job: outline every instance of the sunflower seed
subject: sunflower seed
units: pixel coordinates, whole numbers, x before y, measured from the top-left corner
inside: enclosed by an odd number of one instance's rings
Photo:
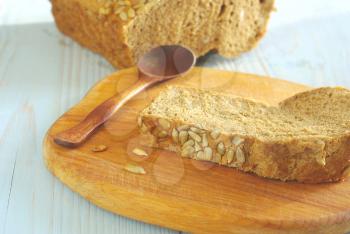
[[[175,143],[178,143],[179,139],[179,135],[178,131],[174,128],[173,127],[172,134],[172,138]]]
[[[203,147],[207,147],[208,145],[208,141],[207,136],[208,135],[204,134],[202,136],[202,145]]]
[[[188,132],[186,131],[180,131],[179,136],[180,143],[183,144],[187,141],[188,137]]]
[[[170,129],[171,125],[170,122],[164,119],[159,119],[158,121],[161,127],[166,130]]]
[[[125,7],[118,7],[115,11],[114,13],[118,15],[122,12],[124,11]]]
[[[197,152],[203,149],[201,147],[196,141],[194,145],[195,151],[196,152]]]
[[[201,142],[201,138],[197,133],[190,131],[188,132],[190,137],[196,141],[199,142]]]
[[[181,154],[182,157],[190,157],[195,151],[193,147],[191,146],[187,146],[187,147],[182,149]]]
[[[146,174],[146,172],[143,167],[137,166],[138,165],[127,164],[126,166],[125,164],[124,170],[137,174]]]
[[[210,147],[206,147],[204,148],[204,152],[205,160],[206,160],[210,161],[212,158],[213,151],[212,150]]]
[[[165,131],[163,130],[159,132],[158,135],[159,138],[164,138],[168,136],[168,133]]]
[[[99,9],[99,14],[102,15],[108,15],[109,14],[111,9],[102,7],[102,8]]]
[[[233,136],[232,143],[234,146],[238,146],[244,142],[245,140],[237,136],[235,136],[234,138]]]
[[[243,164],[245,161],[245,156],[243,151],[239,146],[236,151],[236,155],[237,163]]]
[[[136,13],[134,9],[130,8],[128,11],[128,17],[131,18],[135,17]]]
[[[216,163],[221,163],[221,160],[222,156],[218,153],[214,153],[213,156],[212,161]]]
[[[96,145],[98,146],[94,146],[91,150],[93,152],[101,152],[106,151],[108,147],[104,145]]]
[[[319,152],[322,151],[323,151],[326,145],[326,143],[322,140],[316,140],[315,144],[316,142],[315,151]],[[325,164],[326,163],[325,160],[326,159],[319,161],[322,162],[321,166],[322,165],[326,165]],[[323,164],[323,162],[324,160],[324,164]]]
[[[203,151],[199,151],[198,153],[197,151],[196,158],[197,159],[202,160],[206,160],[206,159],[205,155]]]
[[[183,125],[176,128],[178,129],[176,130],[181,131],[188,130],[189,129],[189,125]]]
[[[233,160],[234,156],[234,151],[232,149],[228,149],[226,155],[227,161],[229,165]]]
[[[196,133],[199,134],[204,132],[205,131],[201,129],[196,127],[191,127],[190,129],[191,131]]]
[[[210,135],[212,139],[216,140],[218,137],[219,139],[220,133],[218,130],[215,130],[211,132]]]
[[[119,13],[119,16],[121,20],[126,21],[128,19],[128,15],[124,12],[120,12],[122,13]]]
[[[130,1],[125,0],[123,1],[118,1],[118,5],[123,6],[130,6],[131,5]]]
[[[321,166],[325,166],[326,164],[326,159],[322,157],[323,158],[316,158],[317,163],[321,165]]]
[[[182,148],[185,148],[189,146],[194,146],[195,142],[193,140],[189,140],[183,144]]]
[[[144,3],[138,3],[132,7],[136,8],[134,9],[138,9],[144,6]]]
[[[221,157],[221,161],[220,164],[223,165],[227,165],[228,163],[227,157],[225,155]]]
[[[136,10],[137,14],[139,14],[143,12],[145,8],[144,6],[141,6],[135,9],[138,9]]]
[[[135,148],[135,150],[134,148],[132,152],[136,155],[139,156],[148,156],[148,153],[142,149],[138,148]]]
[[[223,142],[220,142],[217,146],[217,151],[221,156],[225,154],[225,146]]]

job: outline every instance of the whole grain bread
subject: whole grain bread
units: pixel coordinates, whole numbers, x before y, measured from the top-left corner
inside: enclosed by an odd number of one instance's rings
[[[153,137],[153,147],[170,150],[189,158],[214,162],[248,172],[252,172],[260,176],[287,181],[296,181],[308,183],[314,183],[338,181],[344,178],[350,171],[350,91],[342,88],[321,88],[301,93],[281,102],[278,106],[270,106],[253,100],[196,89],[181,87],[171,87],[164,91],[145,109],[140,114],[138,123],[142,133]]]
[[[52,0],[52,10],[57,26],[63,33],[71,37],[82,45],[96,52],[101,54],[115,66],[119,68],[132,66],[137,62],[138,58],[151,48],[161,45],[172,44],[181,44],[191,48],[198,56],[203,55],[212,50],[216,50],[220,54],[227,57],[234,57],[253,48],[265,32],[270,13],[273,8],[274,0]]]

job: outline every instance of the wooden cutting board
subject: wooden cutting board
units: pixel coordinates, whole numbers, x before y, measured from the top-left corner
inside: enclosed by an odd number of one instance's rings
[[[219,91],[256,99],[273,105],[293,94],[308,89],[308,87],[275,79],[208,69],[196,68],[187,75],[162,84],[146,91],[136,97],[127,104],[109,121],[102,127],[81,147],[74,149],[68,149],[55,145],[52,139],[53,135],[74,125],[97,105],[113,95],[133,84],[137,79],[137,69],[123,70],[111,75],[94,86],[83,99],[83,100],[57,120],[48,132],[44,142],[44,159],[49,170],[70,188],[98,206],[110,211],[136,220],[194,233],[344,233],[350,230],[350,180],[341,183],[312,185],[282,182],[266,179],[221,166],[187,159],[165,151],[145,149],[151,156],[144,158],[132,154],[133,149],[141,146],[136,121],[138,113],[163,89],[168,85],[182,85]],[[123,169],[126,164],[139,165],[145,169],[145,175],[131,173]],[[106,151],[97,153],[90,150],[97,145],[104,145],[108,147]]]

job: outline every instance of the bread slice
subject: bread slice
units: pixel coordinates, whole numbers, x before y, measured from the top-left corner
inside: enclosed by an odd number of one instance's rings
[[[58,28],[64,33],[88,48],[103,55],[107,59],[116,67],[120,68],[132,66],[137,62],[138,58],[151,48],[161,45],[170,44],[181,44],[193,49],[197,56],[203,55],[212,50],[217,50],[222,56],[234,57],[253,48],[264,33],[275,0],[185,0],[181,1],[175,0],[52,0],[52,11]]]
[[[277,179],[284,181],[296,181],[308,183],[314,183],[338,181],[345,177],[350,167],[350,91],[342,88],[321,88],[298,94],[282,102],[277,106],[269,106],[256,101],[202,90],[182,87],[171,87],[164,91],[145,109],[141,112],[138,123],[143,133],[154,137],[154,147],[170,150],[189,158],[214,162],[225,166],[234,167],[246,172],[252,172],[260,176]]]

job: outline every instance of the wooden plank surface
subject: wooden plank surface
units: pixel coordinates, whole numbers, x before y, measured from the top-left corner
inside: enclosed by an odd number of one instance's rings
[[[72,150],[59,146],[53,142],[53,137],[58,133],[75,125],[100,103],[135,83],[137,79],[137,70],[132,68],[112,74],[100,82],[76,105],[62,116],[49,130],[43,147],[45,161],[50,171],[69,187],[93,203],[107,210],[145,222],[195,233],[235,233],[239,234],[250,233],[343,233],[350,230],[350,178],[341,183],[311,184],[287,183],[265,179],[225,167],[183,158],[174,153],[145,147],[137,125],[137,116],[159,93],[170,85],[191,87],[223,92],[250,98],[274,105],[296,93],[307,90],[307,87],[280,80],[264,78],[253,75],[235,73],[211,69],[195,68],[185,76],[177,78],[147,90],[129,101],[121,110],[82,145]],[[145,171],[145,175],[137,175],[123,170],[127,163],[141,166]],[[140,148],[150,153],[148,157],[137,156],[132,152],[136,148]],[[105,151],[96,153],[91,151],[96,145],[104,145],[108,147]]]
[[[149,233],[177,233],[172,231],[134,221],[111,214],[95,207],[69,190],[48,173],[42,161],[41,145],[44,134],[54,120],[80,99],[93,84],[114,70],[104,59],[80,47],[60,34],[52,23],[36,23],[43,21],[51,21],[48,12],[49,4],[45,1],[0,0],[0,66],[0,223],[0,233]],[[201,60],[201,65],[211,67],[272,76],[313,86],[332,85],[341,85],[350,88],[349,70],[350,64],[350,31],[347,24],[350,20],[350,2],[342,0],[328,1],[324,0],[310,1],[277,0],[278,11],[272,19],[270,30],[258,48],[238,59],[224,59],[213,54]]]

